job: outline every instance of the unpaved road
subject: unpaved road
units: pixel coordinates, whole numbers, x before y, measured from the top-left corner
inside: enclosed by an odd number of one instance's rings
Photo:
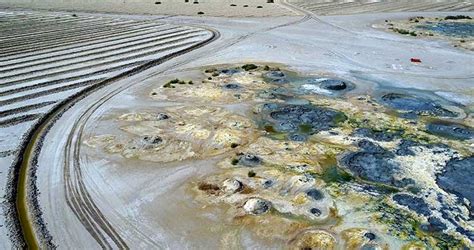
[[[343,74],[353,73],[361,77],[381,80],[392,79],[389,85],[408,85],[428,90],[444,89],[458,94],[460,89],[468,87],[472,77],[466,67],[472,60],[472,56],[450,48],[446,44],[422,41],[413,41],[406,38],[374,31],[366,25],[385,16],[366,16],[361,20],[347,19],[359,25],[341,29],[337,18],[313,19],[312,13],[305,13],[305,17],[288,20],[271,20],[279,23],[275,25],[260,24],[260,20],[246,20],[240,19],[224,21],[217,19],[209,19],[203,24],[216,28],[222,34],[223,38],[213,44],[137,75],[117,82],[107,88],[95,92],[65,112],[44,138],[50,143],[44,145],[38,158],[39,168],[38,186],[41,191],[40,204],[54,242],[65,249],[80,244],[85,247],[111,246],[122,247],[172,247],[176,244],[191,244],[184,247],[191,247],[193,243],[185,240],[177,243],[167,242],[167,234],[174,234],[155,227],[153,217],[143,219],[139,213],[149,204],[146,197],[134,197],[142,203],[137,205],[121,198],[121,193],[130,191],[141,182],[146,183],[146,179],[128,179],[130,186],[114,185],[128,170],[111,170],[109,166],[118,164],[107,158],[98,162],[84,151],[83,139],[113,107],[133,107],[135,93],[141,92],[159,76],[168,72],[210,64],[252,61],[262,61],[283,63],[310,73],[315,69]],[[416,51],[422,51],[428,66],[416,67],[405,61]],[[450,87],[444,83],[445,79],[457,79],[457,87]],[[239,30],[243,22],[255,26]],[[75,199],[76,205],[69,201],[73,209],[67,209],[68,200]],[[448,70],[453,65],[446,60],[454,61],[456,70]],[[177,18],[172,21],[187,22],[191,20]],[[54,221],[53,218],[67,218],[67,221]],[[157,196],[165,202],[165,196]],[[84,215],[74,216],[79,211]],[[437,46],[437,51],[430,50]]]

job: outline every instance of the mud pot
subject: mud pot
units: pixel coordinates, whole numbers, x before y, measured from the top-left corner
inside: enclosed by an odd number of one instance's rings
[[[189,235],[173,231],[183,227],[182,223],[166,219],[167,234],[181,235],[188,246],[196,244],[238,247],[269,247],[339,249],[420,249],[473,247],[472,203],[474,198],[469,182],[473,171],[473,131],[471,118],[467,117],[463,106],[453,104],[432,95],[404,89],[376,89],[364,95],[357,93],[358,82],[335,75],[300,75],[281,66],[248,64],[211,66],[201,69],[193,69],[191,73],[171,75],[149,88],[145,98],[149,106],[143,105],[135,110],[113,110],[97,125],[97,129],[84,142],[95,157],[147,162],[154,168],[172,170],[180,166],[197,167],[196,174],[182,176],[176,190],[165,196],[153,196],[153,190],[148,190],[156,203],[167,203],[173,208],[149,214],[170,218],[181,217],[189,224]],[[122,164],[118,168],[131,168]]]

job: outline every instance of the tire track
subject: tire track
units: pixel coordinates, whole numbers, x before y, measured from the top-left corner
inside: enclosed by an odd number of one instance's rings
[[[93,85],[75,94],[69,98],[63,101],[37,123],[35,127],[27,136],[31,140],[24,140],[30,143],[22,148],[21,155],[23,160],[18,162],[18,166],[29,169],[29,176],[35,176],[35,165],[31,163],[37,162],[37,153],[40,149],[41,141],[56,119],[64,112],[81,99],[99,89],[109,85],[115,82],[170,60],[181,55],[197,49],[210,43],[218,39],[220,35],[217,31],[210,30],[211,36],[203,41],[197,41],[185,48],[171,53],[158,59],[149,61],[114,77]],[[69,172],[65,171],[65,177],[68,184],[64,186],[67,196],[68,204],[80,220],[102,247],[107,248],[110,246],[121,248],[128,248],[115,230],[111,226],[97,207],[91,198],[82,180],[82,173],[76,167],[77,162],[72,165]],[[40,235],[42,239],[39,240],[44,243],[44,238],[49,238],[44,235]],[[38,211],[32,211],[37,216],[41,213]],[[17,201],[22,204],[22,198],[18,198]],[[24,197],[25,200],[32,199],[32,197]],[[36,245],[29,241],[29,245]],[[31,219],[23,218],[24,220],[28,221]]]

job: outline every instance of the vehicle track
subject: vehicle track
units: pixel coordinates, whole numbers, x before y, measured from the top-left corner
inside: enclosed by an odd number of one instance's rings
[[[65,169],[70,171],[68,175],[66,171],[64,176],[66,184],[65,186],[68,203],[72,208],[78,217],[86,220],[85,226],[102,247],[112,245],[112,242],[105,240],[109,237],[115,243],[115,247],[121,245],[122,241],[116,238],[117,235],[105,219],[91,199],[83,182],[78,159],[79,151],[79,147],[76,146],[72,152],[74,153],[74,160],[69,162],[67,156],[71,157],[71,151],[66,150],[65,155]],[[276,26],[264,30],[270,30],[282,27],[297,24],[309,20],[307,16],[303,17],[305,18],[285,24]],[[111,93],[105,99],[101,99],[101,103],[96,107],[99,107],[104,102],[120,92],[129,87],[127,86]],[[211,30],[213,35],[210,39],[201,45],[199,47],[218,39],[220,35],[217,31]],[[71,133],[68,139],[68,145],[73,142],[71,135],[82,135],[83,126],[80,133]],[[235,43],[247,38],[254,34],[247,34],[236,39]],[[69,99],[72,104],[83,98],[79,97]],[[81,196],[80,200],[77,200],[77,197],[73,198],[73,194]],[[105,85],[102,82],[101,84],[93,85],[92,87]],[[177,54],[163,61],[163,62],[179,55]],[[181,64],[188,63],[190,60],[179,63]],[[88,208],[79,207],[82,204]],[[74,127],[77,127],[79,123],[75,123]],[[58,114],[66,111],[65,109],[58,113]],[[157,72],[152,75],[158,74],[161,72]],[[94,221],[90,219],[94,217]],[[108,236],[104,236],[104,232]],[[70,165],[72,161],[72,167]]]
[[[42,139],[57,118],[78,101],[95,91],[111,84],[119,80],[130,76],[184,54],[197,49],[210,43],[218,39],[220,35],[216,30],[210,30],[211,36],[207,39],[180,50],[173,52],[158,59],[144,62],[131,70],[122,73],[117,76],[93,85],[83,90],[63,101],[58,105],[47,115],[42,118],[27,137],[30,138],[28,145],[24,147],[21,153],[25,158],[18,164],[30,170],[29,176],[34,176],[35,166],[31,164],[37,161],[37,154]],[[76,168],[68,168],[69,162],[65,169],[70,171],[65,171],[65,187],[68,204],[80,220],[102,247],[107,248],[129,248],[98,209],[88,193],[82,180],[82,173]],[[32,198],[30,197],[20,197],[16,200],[20,203]],[[37,216],[39,211],[34,212]]]
[[[69,134],[67,141],[64,162],[65,168],[65,172],[72,172],[76,175],[72,175],[65,174],[64,178],[67,185],[65,185],[66,190],[66,194],[77,193],[77,191],[72,192],[71,190],[75,188],[71,175],[76,179],[76,183],[79,183],[83,187],[82,192],[88,192],[83,183],[79,159],[80,155],[80,148],[84,127],[87,121],[96,110],[106,102],[116,95],[129,88],[130,86],[126,85],[118,88],[115,90],[110,92],[92,105],[82,114],[74,124],[73,128]],[[265,29],[265,31],[296,24],[309,20],[307,16],[299,20]],[[251,34],[244,35],[229,44],[226,44],[226,48],[254,34],[253,33],[249,33]],[[97,235],[93,237],[98,240],[104,245],[103,236]],[[192,60],[187,60],[172,66],[173,68],[190,62]],[[147,78],[163,73],[166,70],[164,70],[150,74]],[[97,213],[100,213],[94,205],[91,204],[87,206]],[[217,31],[213,31],[215,37],[211,40],[217,40],[220,35]],[[94,227],[94,224],[90,222],[86,222],[88,227]],[[74,202],[68,196],[69,203],[73,206]],[[91,198],[83,202],[93,202]],[[82,212],[78,209],[75,209],[75,213]],[[108,224],[103,224],[101,228],[105,228]],[[97,228],[94,232],[100,232]],[[103,222],[106,223],[105,217]],[[74,168],[74,172],[70,170]],[[150,239],[151,243],[153,243]]]

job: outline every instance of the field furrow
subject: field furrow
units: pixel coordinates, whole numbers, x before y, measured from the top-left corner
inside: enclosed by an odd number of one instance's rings
[[[123,32],[128,31],[128,28],[132,28],[139,29],[138,25],[134,24],[131,24],[124,27],[111,28],[107,29],[92,29],[88,31],[83,32],[59,34],[59,38],[55,40],[48,40],[44,41],[38,40],[37,43],[20,45],[16,46],[10,47],[9,48],[10,44],[6,43],[2,46],[5,46],[4,49],[0,49],[0,55],[9,56],[17,54],[22,53],[22,51],[35,51],[35,49],[42,50],[40,49],[56,48],[54,47],[65,45],[77,43],[79,41],[87,41],[95,39],[104,36],[110,35],[114,35],[118,32]]]
[[[129,52],[134,52],[134,50],[144,49],[165,44],[165,42],[178,40],[180,36],[187,35],[200,32],[196,30],[181,30],[173,29],[173,31],[159,34],[138,39],[131,42],[122,43],[116,46],[107,46],[98,48],[94,48],[81,53],[73,53],[62,56],[54,57],[43,60],[38,60],[31,63],[22,63],[21,65],[14,67],[4,67],[0,70],[0,74],[10,72],[13,74],[6,74],[3,76],[9,76],[14,74],[29,72],[33,69],[35,70],[62,65],[65,65],[66,60],[70,64],[80,62],[85,62],[78,59],[83,58],[89,58],[88,60]],[[23,71],[17,72],[22,69],[24,69]]]
[[[126,32],[123,34],[95,40],[90,42],[80,43],[73,46],[58,46],[57,48],[36,52],[29,53],[25,53],[20,56],[9,58],[4,58],[0,59],[0,66],[4,67],[9,66],[23,64],[26,62],[37,62],[38,60],[56,58],[60,56],[70,55],[75,53],[79,53],[86,52],[93,49],[98,48],[106,48],[112,46],[123,44],[132,41],[136,41],[147,37],[151,34],[158,32],[166,31],[176,29],[182,29],[174,27],[165,26],[161,29],[157,29],[154,27],[147,27],[140,30],[130,32]]]
[[[49,79],[59,79],[67,74],[88,74],[92,73],[96,69],[102,69],[94,72],[99,72],[103,73],[108,72],[112,69],[118,69],[135,65],[152,58],[146,58],[158,53],[165,52],[171,50],[188,46],[189,46],[197,41],[191,39],[191,41],[183,42],[174,42],[164,47],[152,50],[147,51],[143,53],[133,53],[127,54],[128,56],[121,58],[112,58],[112,60],[104,61],[97,60],[87,64],[86,63],[77,65],[79,67],[68,68],[67,66],[66,69],[57,71],[53,70],[45,73],[29,74],[33,76],[23,78],[23,75],[11,78],[8,77],[4,78],[0,78],[3,82],[0,86],[13,85],[23,82],[44,79],[45,77]],[[6,79],[10,79],[10,81],[6,81]]]
[[[296,0],[291,1],[291,3],[305,9],[309,10],[318,15],[338,15],[362,13],[393,12],[411,12],[434,11],[468,11],[474,9],[472,2],[466,1],[389,1],[364,1],[360,0],[356,1],[344,1],[340,0],[334,1],[318,1]]]

